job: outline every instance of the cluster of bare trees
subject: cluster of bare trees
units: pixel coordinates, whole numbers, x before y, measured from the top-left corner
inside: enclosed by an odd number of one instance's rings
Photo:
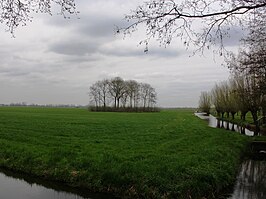
[[[236,112],[241,112],[241,117],[244,121],[247,113],[250,112],[253,118],[253,121],[256,126],[256,132],[259,132],[260,120],[258,116],[260,112],[262,118],[261,120],[265,125],[266,121],[266,29],[265,14],[257,17],[250,26],[250,33],[243,41],[243,48],[239,50],[238,55],[233,55],[227,62],[228,66],[232,73],[232,77],[227,81],[216,84],[209,95],[212,97],[212,101],[218,114],[224,117],[225,112],[228,117],[230,113],[233,119]]]
[[[92,106],[91,105],[91,110],[96,111],[154,111],[158,111],[155,107],[156,103],[156,99],[157,95],[155,90],[150,84],[144,83],[139,83],[134,80],[124,80],[120,77],[115,77],[115,78],[98,81],[91,86],[90,87],[89,94]]]

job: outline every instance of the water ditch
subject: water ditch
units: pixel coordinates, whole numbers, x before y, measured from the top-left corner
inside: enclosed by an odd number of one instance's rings
[[[253,152],[254,152],[251,156],[244,160],[240,166],[236,181],[231,193],[224,195],[223,199],[224,198],[231,199],[266,199],[266,151],[265,146],[258,146],[262,143],[258,142],[254,142],[251,147],[253,147]],[[215,128],[222,128],[243,134],[247,136],[254,136],[254,132],[246,128],[230,123],[230,122],[218,120],[218,119],[211,115],[207,115],[204,113],[195,113],[196,116],[207,121],[209,126]]]
[[[237,125],[226,121],[219,120],[215,117],[211,115],[206,115],[206,113],[195,113],[195,115],[202,119],[206,120],[207,121],[209,126],[215,128],[224,128],[224,129],[233,131],[238,132],[242,134],[244,134],[248,136],[254,136],[254,132],[242,126]]]
[[[87,191],[86,189],[74,188],[59,183],[42,180],[18,173],[0,169],[0,199],[12,199],[16,198],[23,199],[115,199],[115,197],[105,194],[95,194]]]
[[[257,160],[249,159],[250,160],[245,160],[241,165],[239,171],[234,188],[233,193],[229,194],[228,199],[265,199],[266,197],[266,161]]]

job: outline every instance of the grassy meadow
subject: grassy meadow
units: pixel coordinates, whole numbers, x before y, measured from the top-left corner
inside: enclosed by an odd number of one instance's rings
[[[169,110],[156,113],[110,113],[90,112],[84,109],[11,107],[0,107],[0,167],[23,172],[36,176],[64,182],[74,186],[84,187],[96,192],[108,192],[121,197],[142,198],[214,198],[227,187],[233,183],[241,156],[249,142],[249,138],[236,133],[226,131],[222,129],[209,128],[206,123],[193,115],[193,110],[185,109]]]

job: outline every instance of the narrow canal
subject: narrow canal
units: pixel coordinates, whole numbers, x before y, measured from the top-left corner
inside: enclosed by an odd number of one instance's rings
[[[229,199],[265,199],[266,197],[266,161],[250,160],[245,160],[241,165],[237,179],[235,184],[233,193],[227,198]]]
[[[260,151],[264,154],[254,154],[254,157],[250,157],[249,159],[244,160],[240,166],[239,170],[233,190],[230,194],[227,195],[226,199],[266,199],[266,155],[266,151]],[[244,134],[248,136],[253,136],[254,132],[249,130],[245,128],[244,129],[234,124],[223,121],[218,121],[215,117],[211,115],[207,116],[206,114],[202,113],[195,113],[196,116],[207,121],[209,126],[215,128],[222,128]],[[261,157],[258,160],[257,156]]]
[[[46,181],[40,180],[36,178],[32,178],[24,175],[3,170],[0,169],[0,199],[115,199],[112,196],[104,194],[95,194],[91,193],[84,189],[77,189],[62,185],[63,184]]]
[[[240,126],[236,125],[226,121],[217,120],[216,117],[215,117],[211,115],[207,115],[204,113],[195,113],[195,115],[202,119],[207,121],[209,126],[215,128],[223,128],[229,130],[234,131],[245,134],[245,135],[249,136],[253,136],[254,134],[254,132],[246,128],[244,128]],[[244,132],[241,132],[242,131]]]

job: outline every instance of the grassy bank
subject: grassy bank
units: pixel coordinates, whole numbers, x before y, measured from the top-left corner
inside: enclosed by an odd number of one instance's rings
[[[0,107],[0,166],[53,180],[63,181],[76,186],[86,187],[94,191],[109,192],[121,196],[148,198],[198,198],[204,196],[210,198],[229,185],[233,183],[241,154],[249,141],[247,137],[220,129],[209,128],[205,122],[194,116],[191,110],[181,109],[156,113],[109,113],[89,112],[83,109],[32,108]]]

